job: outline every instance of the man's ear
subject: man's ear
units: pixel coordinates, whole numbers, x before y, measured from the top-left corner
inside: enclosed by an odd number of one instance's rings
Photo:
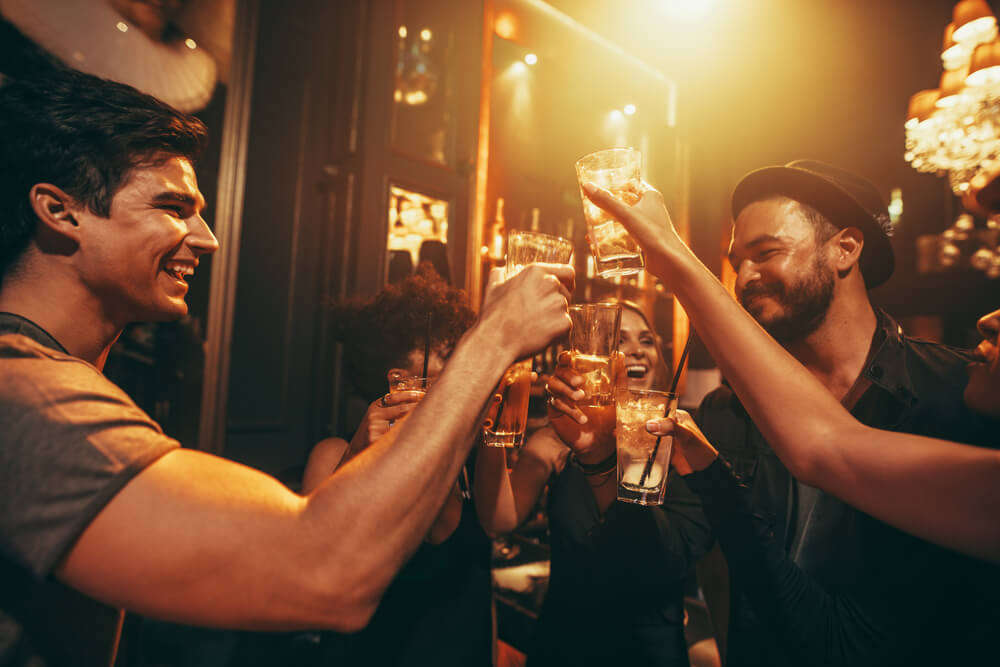
[[[853,267],[859,263],[864,243],[864,237],[862,231],[855,227],[848,227],[841,230],[831,239],[834,255],[833,259],[835,267],[839,273],[846,274]]]
[[[46,183],[38,183],[33,186],[29,192],[30,206],[41,224],[39,235],[66,237],[76,239],[79,229],[79,225],[74,215],[77,205],[74,199],[57,186]]]

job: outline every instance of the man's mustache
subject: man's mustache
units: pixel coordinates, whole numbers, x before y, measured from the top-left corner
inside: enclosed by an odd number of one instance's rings
[[[784,293],[783,287],[779,284],[772,284],[754,283],[744,288],[740,296],[740,303],[745,308],[752,299],[759,296],[766,296],[781,297]]]

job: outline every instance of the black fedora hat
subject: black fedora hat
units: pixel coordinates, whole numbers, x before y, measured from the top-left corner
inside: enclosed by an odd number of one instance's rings
[[[887,209],[877,189],[866,179],[825,163],[809,160],[796,160],[781,166],[766,167],[751,172],[744,177],[735,188],[732,199],[732,212],[734,220],[747,205],[772,195],[782,195],[813,207],[839,228],[857,227],[864,233],[864,245],[859,264],[866,286],[870,289],[884,283],[892,274],[894,267],[894,253],[889,240],[891,225]]]

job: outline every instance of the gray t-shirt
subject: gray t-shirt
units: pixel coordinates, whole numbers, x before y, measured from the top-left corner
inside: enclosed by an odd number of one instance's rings
[[[120,614],[58,583],[51,574],[85,529],[111,499],[140,471],[164,454],[179,446],[120,389],[105,378],[95,367],[62,351],[54,340],[34,324],[10,314],[0,313],[0,665],[24,665],[35,655],[42,655],[49,664],[107,664]]]

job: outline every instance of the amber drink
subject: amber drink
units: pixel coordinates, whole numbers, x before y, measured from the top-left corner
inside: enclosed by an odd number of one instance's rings
[[[591,202],[581,189],[584,183],[591,182],[607,190],[616,198],[630,206],[638,202],[643,190],[640,174],[641,168],[641,153],[631,148],[615,148],[596,152],[586,156],[577,161],[576,165],[591,251],[594,257],[598,275],[605,278],[635,274],[644,269],[644,259],[639,245],[620,223],[605,211]]]

